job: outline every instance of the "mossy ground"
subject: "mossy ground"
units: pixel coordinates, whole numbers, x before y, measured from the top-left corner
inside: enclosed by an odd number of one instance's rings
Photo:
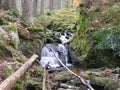
[[[1,14],[0,12],[0,25],[7,35],[0,34],[0,65],[4,64],[1,66],[0,73],[0,78],[2,81],[6,79],[6,78],[12,74],[25,62],[25,58],[27,58],[22,54],[25,54],[28,58],[33,54],[29,52],[31,52],[36,50],[39,55],[43,44],[44,44],[45,34],[45,28],[39,26],[33,25],[32,24],[30,28],[30,25],[24,25],[20,22],[22,22],[19,18],[19,16],[16,12],[9,10],[8,11],[0,10]],[[24,90],[26,87],[26,82],[28,86],[29,85],[33,84],[33,88],[34,87],[38,89],[41,89],[41,85],[39,81],[40,80],[32,80],[33,82],[30,83],[29,80],[30,80],[33,78],[41,78],[42,76],[42,70],[37,61],[37,65],[35,62],[33,65],[20,79],[16,82],[12,88],[12,90]],[[21,43],[22,45],[22,41],[26,41],[27,40],[20,36],[20,33],[18,33],[18,38],[21,40],[17,42],[14,39],[11,43],[12,38],[9,36],[10,37],[8,41],[5,36],[9,35],[9,33],[15,34],[12,32],[19,32],[19,28],[23,30],[21,31],[26,34],[23,36],[27,37],[29,32],[29,35],[33,36],[32,39],[27,38],[28,40],[28,42],[27,43],[31,44],[28,46],[25,44],[27,50],[25,51],[21,51],[20,48],[18,50],[18,46],[19,48]],[[25,52],[28,52],[31,54],[31,55],[29,55]],[[35,48],[35,44],[37,48],[38,49],[34,49],[32,48]],[[34,35],[31,34],[35,33],[34,34]],[[18,63],[13,63],[16,62]],[[36,34],[36,38],[35,36]],[[31,51],[31,47],[32,49]],[[34,53],[36,52],[32,52]],[[5,65],[4,63],[5,61]],[[38,50],[40,51],[37,51]]]

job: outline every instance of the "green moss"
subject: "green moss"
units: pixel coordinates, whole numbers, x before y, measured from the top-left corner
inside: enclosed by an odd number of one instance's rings
[[[26,86],[30,87],[28,86],[33,87],[37,89],[40,90],[42,89],[42,83],[38,82],[40,81],[34,80],[29,80],[26,82]]]
[[[72,74],[71,74],[67,72],[61,72],[55,75],[55,79],[61,81],[66,81],[71,79],[72,78]]]
[[[5,11],[5,14],[7,14],[11,16],[18,16],[18,14],[17,10],[12,9],[10,10]]]
[[[13,85],[12,90],[23,90],[23,83],[21,79],[20,79]]]
[[[0,25],[7,25],[6,19],[5,21],[4,19],[0,17]]]
[[[46,30],[42,27],[34,26],[32,26],[28,28],[28,30],[33,31],[41,31],[42,32]]]
[[[8,26],[8,29],[13,31],[16,32],[17,30],[18,29],[16,24],[12,24]]]
[[[18,48],[18,42],[15,40],[9,43],[11,45],[16,49]]]
[[[6,15],[5,14],[4,19],[11,22],[16,22],[16,18],[12,16],[8,15]]]
[[[37,66],[37,70],[35,72],[36,76],[42,76],[43,72],[43,68],[39,66],[38,68]]]
[[[5,55],[6,46],[9,44],[7,42],[3,35],[2,33],[0,36],[0,57],[4,57]]]
[[[3,74],[2,72],[2,78],[5,79],[14,72],[14,68],[13,70],[12,66],[4,66],[2,69]]]

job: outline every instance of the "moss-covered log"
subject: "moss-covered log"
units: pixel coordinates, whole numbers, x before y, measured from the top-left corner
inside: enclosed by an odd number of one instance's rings
[[[4,81],[2,83],[0,86],[0,90],[11,90],[11,88],[16,81],[22,76],[23,76],[23,75],[26,71],[28,69],[38,56],[39,55],[33,54],[35,55],[31,56],[31,58],[26,61],[16,72],[11,75]]]

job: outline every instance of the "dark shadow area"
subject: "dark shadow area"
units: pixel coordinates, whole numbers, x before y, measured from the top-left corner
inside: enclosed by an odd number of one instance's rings
[[[104,87],[102,86],[92,85],[92,87],[96,90],[104,90]]]

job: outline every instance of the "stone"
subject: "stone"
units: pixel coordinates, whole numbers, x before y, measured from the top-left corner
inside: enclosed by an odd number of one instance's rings
[[[63,72],[59,72],[59,73],[55,75],[55,79],[59,81],[67,81],[71,79],[72,79],[72,74],[68,73],[70,72],[64,71]]]
[[[0,27],[0,45],[1,43],[4,47],[4,45],[8,45],[12,44],[14,48],[15,47],[17,50],[19,42],[19,38],[17,30],[12,30],[12,28],[9,28],[12,26],[6,26],[4,27]]]

